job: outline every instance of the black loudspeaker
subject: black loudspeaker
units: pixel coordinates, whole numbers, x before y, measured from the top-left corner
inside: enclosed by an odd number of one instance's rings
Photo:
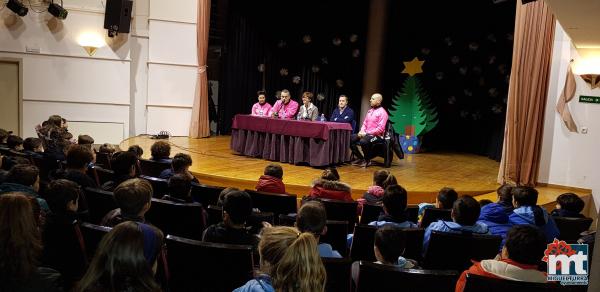
[[[125,0],[107,0],[105,13],[104,28],[108,30],[109,37],[113,37],[119,33],[130,33],[130,26],[132,9],[133,1]]]

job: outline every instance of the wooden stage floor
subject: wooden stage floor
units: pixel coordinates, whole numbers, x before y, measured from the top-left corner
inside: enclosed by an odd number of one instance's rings
[[[461,194],[479,195],[493,192],[499,186],[496,182],[499,167],[499,163],[485,157],[470,154],[448,153],[423,153],[423,154],[406,155],[404,160],[395,160],[390,170],[396,177],[399,183],[409,191],[409,203],[418,203],[426,201],[434,201],[436,193],[443,187],[453,187]],[[186,137],[173,137],[168,140],[172,147],[171,152],[172,156],[179,152],[191,154],[193,160],[193,164],[190,170],[202,183],[220,186],[232,186],[240,188],[254,189],[257,179],[263,172],[266,165],[273,162],[267,160],[242,156],[230,150],[230,136],[220,136],[202,139],[193,139]],[[288,192],[301,196],[307,194],[310,188],[312,180],[318,177],[323,170],[306,166],[298,166],[282,163],[284,171],[284,182]],[[372,166],[367,169],[347,164],[338,166],[341,180],[353,186],[353,198],[359,198],[372,183],[372,175],[375,170],[383,168],[379,166]],[[151,139],[147,136],[138,136],[124,140],[120,145],[120,149],[127,149],[130,145],[139,144],[144,150],[144,158],[150,158],[150,147],[156,140]]]

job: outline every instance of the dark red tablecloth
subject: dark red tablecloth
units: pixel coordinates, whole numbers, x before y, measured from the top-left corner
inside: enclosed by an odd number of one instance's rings
[[[295,164],[306,162],[313,166],[322,166],[346,162],[350,157],[349,147],[352,128],[350,124],[345,123],[319,122],[277,119],[244,115],[235,115],[232,127],[231,149],[244,155]]]

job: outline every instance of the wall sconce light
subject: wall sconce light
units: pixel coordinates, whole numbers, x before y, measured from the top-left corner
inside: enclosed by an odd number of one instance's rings
[[[578,75],[585,81],[590,85],[591,89],[600,88],[600,52],[596,50],[591,50],[589,49],[583,52],[586,54],[575,61],[573,70],[574,74]]]
[[[93,33],[85,33],[80,36],[78,41],[79,45],[83,47],[83,49],[87,52],[90,57],[94,55],[98,49],[106,45],[103,39],[99,34]]]

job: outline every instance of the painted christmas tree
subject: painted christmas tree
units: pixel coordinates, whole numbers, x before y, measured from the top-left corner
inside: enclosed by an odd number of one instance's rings
[[[420,144],[418,137],[432,130],[439,123],[437,112],[428,95],[422,87],[416,73],[422,73],[421,67],[424,62],[416,58],[409,62],[404,62],[405,66],[403,73],[407,73],[409,76],[404,82],[403,86],[400,92],[394,96],[390,112],[390,120],[393,124],[394,130],[401,135],[401,139],[404,150],[408,153],[413,153],[417,152]]]

